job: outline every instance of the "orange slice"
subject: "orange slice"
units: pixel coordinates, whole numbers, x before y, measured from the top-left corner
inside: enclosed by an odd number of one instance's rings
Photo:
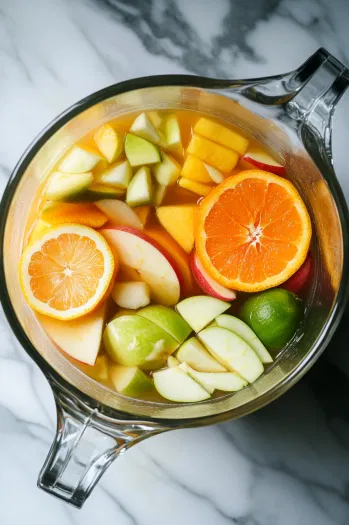
[[[255,292],[279,285],[288,279],[303,264],[308,251],[312,232],[310,219],[306,208],[299,194],[290,181],[273,174],[259,170],[247,170],[227,179],[213,190],[199,203],[195,231],[196,248],[200,260],[212,278],[224,286],[234,289],[249,292]]]
[[[93,310],[105,296],[112,278],[115,264],[113,255],[107,243],[101,234],[88,227],[76,224],[64,224],[49,229],[42,237],[26,247],[21,257],[19,270],[20,282],[24,296],[28,304],[35,310],[41,313],[58,319],[67,320],[82,316]]]
[[[108,220],[107,216],[92,203],[68,203],[59,202],[53,203],[45,208],[42,212],[41,216],[42,220],[52,225],[75,223],[88,226],[92,228],[101,228]]]

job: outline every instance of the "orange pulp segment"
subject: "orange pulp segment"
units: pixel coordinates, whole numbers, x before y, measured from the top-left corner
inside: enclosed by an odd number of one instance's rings
[[[310,219],[306,208],[299,194],[290,181],[273,174],[260,170],[247,170],[228,178],[199,203],[195,231],[196,249],[200,260],[212,278],[228,288],[249,292],[257,292],[283,283],[303,264],[308,251],[312,231]]]
[[[52,225],[66,224],[71,223],[83,225],[93,228],[101,228],[108,220],[107,216],[92,203],[65,203],[61,202],[59,203],[54,203],[42,211],[41,216],[42,220]]]

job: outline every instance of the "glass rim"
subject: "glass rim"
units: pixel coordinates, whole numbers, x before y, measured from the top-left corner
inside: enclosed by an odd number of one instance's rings
[[[93,93],[73,104],[50,122],[32,141],[19,159],[10,176],[0,203],[1,214],[0,221],[0,278],[4,284],[0,289],[0,300],[11,329],[23,348],[36,363],[50,382],[50,378],[88,404],[100,407],[101,413],[120,414],[116,409],[97,401],[67,381],[45,360],[31,342],[20,322],[11,303],[6,283],[4,259],[4,238],[9,209],[18,184],[29,165],[43,145],[64,125],[79,114],[100,102],[121,94],[139,89],[162,87],[190,87],[207,90],[217,90],[231,88],[231,81],[191,75],[157,75],[136,78],[110,85]],[[302,378],[325,349],[336,329],[344,312],[349,295],[349,217],[346,199],[334,172],[325,173],[320,170],[329,187],[336,206],[342,231],[343,255],[343,268],[341,281],[333,307],[312,349],[291,373],[265,393],[236,409],[211,415],[187,419],[163,419],[150,416],[142,417],[122,412],[123,416],[128,415],[136,420],[144,419],[156,421],[164,421],[169,426],[198,423],[209,424],[227,420],[233,417],[239,417],[251,413],[278,398]],[[264,79],[278,79],[284,75],[275,75]],[[246,81],[234,81],[236,86]]]

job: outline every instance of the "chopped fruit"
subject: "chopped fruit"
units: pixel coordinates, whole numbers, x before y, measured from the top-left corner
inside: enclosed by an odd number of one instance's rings
[[[202,264],[213,279],[226,287],[247,292],[255,292],[279,285],[291,276],[304,263],[308,250],[312,232],[310,219],[306,207],[294,186],[287,180],[264,171],[248,170],[228,178],[200,202],[197,216],[195,237],[197,254]]]
[[[176,357],[181,362],[185,362],[193,368],[198,371],[203,372],[226,372],[227,370],[215,359],[211,355],[199,341],[196,337],[192,337],[186,341],[182,345],[177,352]]]
[[[244,155],[248,146],[248,140],[236,132],[214,121],[204,118],[200,118],[194,126],[194,132],[222,145],[235,151],[241,155]]]
[[[255,352],[263,364],[264,363],[272,363],[273,359],[263,344],[257,336],[246,323],[236,317],[230,315],[225,314],[217,316],[215,320],[214,325],[227,329],[231,331],[243,339]]]
[[[141,222],[144,227],[146,224],[152,209],[150,205],[145,205],[147,206],[140,206],[135,208],[134,211],[137,215]]]
[[[296,294],[303,290],[303,289],[309,282],[312,275],[312,269],[313,265],[312,261],[312,257],[309,252],[305,261],[302,265],[287,281],[282,284],[282,288],[290,291]]]
[[[91,185],[89,187],[84,200],[94,201],[98,201],[102,199],[120,199],[125,196],[126,190],[124,189],[117,188],[96,183]]]
[[[177,304],[176,309],[192,328],[196,332],[198,332],[206,326],[217,316],[227,310],[230,306],[230,304],[208,296],[193,296],[183,300]]]
[[[118,272],[117,276],[117,280],[120,282],[126,282],[130,281],[133,282],[137,282],[141,281],[140,274],[135,269],[128,266],[121,265]]]
[[[257,168],[263,170],[282,176],[285,175],[286,171],[284,166],[276,161],[273,157],[264,151],[259,148],[250,148],[247,152],[243,158],[243,160],[251,164]]]
[[[99,150],[109,163],[113,162],[120,156],[123,151],[124,145],[124,133],[118,132],[109,124],[105,124],[95,132],[94,136],[94,140]]]
[[[139,272],[141,280],[149,284],[151,291],[151,296],[153,301],[163,305],[173,305],[178,302],[180,294],[180,283],[177,275],[176,264],[168,253],[151,238],[134,229],[125,227],[108,228],[101,231],[112,249],[118,253],[121,264],[132,267]]]
[[[109,374],[109,368],[107,358],[105,355],[102,355],[97,357],[96,361],[92,368],[89,371],[89,376],[98,381],[106,382],[108,380]],[[101,338],[102,336],[102,331],[101,333]]]
[[[117,201],[108,199],[104,199],[96,202],[95,204],[107,217],[111,222],[117,226],[127,226],[138,229],[142,229],[143,225],[140,219],[136,213],[125,203],[121,201]]]
[[[187,150],[188,153],[197,157],[206,163],[216,168],[224,173],[228,173],[233,169],[234,169],[239,159],[239,155],[234,151],[209,140],[199,135],[195,134],[192,137]]]
[[[175,311],[173,309],[159,305],[153,305],[142,309],[137,314],[150,320],[168,333],[181,344],[188,337],[192,330],[185,320]]]
[[[157,206],[155,207],[161,206],[162,203],[165,198],[167,192],[168,186],[160,184],[156,184],[154,193],[154,197],[153,202],[154,200],[154,206]]]
[[[159,207],[156,211],[159,222],[187,253],[191,253],[194,243],[194,222],[196,211],[196,204],[189,204],[187,205],[179,205]]]
[[[147,115],[150,120],[155,128],[159,128],[162,124],[163,120],[159,113],[156,111],[149,111],[151,112],[147,112]]]
[[[172,368],[177,366],[181,364],[180,363],[175,357],[171,356],[169,356],[167,360],[167,364],[168,368]]]
[[[236,299],[236,293],[232,290],[224,287],[212,279],[203,266],[200,261],[196,253],[192,253],[190,259],[190,265],[192,273],[197,283],[202,290],[209,295],[217,298],[224,301],[232,301]]]
[[[90,365],[94,365],[100,348],[104,323],[105,311],[105,305],[102,306],[85,316],[78,319],[68,320],[64,320],[54,319],[45,315],[37,314],[40,322],[49,336],[60,349],[73,358],[83,363]]]
[[[26,247],[22,255],[19,268],[21,288],[27,303],[36,311],[58,319],[67,320],[82,316],[94,309],[103,298],[113,276],[114,268],[114,260],[111,250],[103,237],[97,232],[90,228],[76,224],[66,224],[50,228],[40,239]]]
[[[96,178],[97,183],[103,184],[115,187],[121,189],[126,190],[132,178],[132,170],[129,162],[126,160],[111,166],[101,173]]]
[[[182,147],[181,138],[181,134],[179,124],[176,115],[169,115],[165,121],[165,138],[167,147],[173,150],[179,151]]]
[[[148,167],[141,167],[136,173],[130,183],[128,187],[126,197],[126,201],[129,206],[134,207],[150,204],[152,202],[153,192],[153,188],[151,176],[150,171]]]
[[[137,116],[130,129],[130,132],[142,138],[155,144],[160,144],[160,137],[158,133],[153,124],[146,114],[147,113],[142,113]]]
[[[155,145],[148,141],[142,138],[132,134],[128,133],[125,140],[125,152],[126,156],[132,167],[136,167],[144,165],[148,165],[157,163],[161,161],[160,153],[158,149]]]
[[[176,162],[174,158],[164,153],[161,153],[161,162],[157,164],[153,167],[153,173],[158,183],[162,185],[168,186],[174,184],[178,180],[180,173],[181,169],[180,165]]]
[[[176,340],[158,326],[147,319],[137,315],[123,315],[112,320],[107,326],[104,332],[103,338],[104,344],[109,355],[113,360],[125,366],[138,366],[143,369],[149,370],[159,368],[165,364],[168,357],[175,351],[179,344]]]
[[[185,160],[182,169],[181,173],[181,177],[203,183],[210,184],[212,181],[211,177],[208,172],[203,161],[198,158],[191,155],[188,155]]]
[[[200,340],[214,357],[218,360],[229,370],[233,372],[237,372],[242,378],[251,383],[257,379],[263,372],[264,368],[259,358],[249,345],[242,339],[227,329],[218,327],[208,327],[198,334]]]
[[[221,372],[217,373],[207,372],[199,372],[193,369],[186,363],[182,363],[179,367],[202,386],[211,394],[216,390],[227,391],[237,391],[242,389],[249,383],[245,380],[237,374],[233,372]]]
[[[105,214],[92,203],[64,203],[60,202],[42,211],[41,218],[52,225],[56,225],[72,223],[82,225],[89,226],[92,228],[100,228],[107,222],[108,218]]]
[[[150,289],[148,285],[144,282],[117,282],[114,286],[112,292],[112,296],[117,305],[123,308],[131,309],[135,310],[144,307],[150,303]]]
[[[51,176],[45,189],[44,195],[47,199],[55,201],[71,201],[78,200],[80,196],[84,194],[93,181],[93,174],[90,172],[85,173],[67,174],[59,172],[54,172]]]
[[[210,398],[210,394],[194,380],[182,370],[178,367],[173,367],[153,373],[154,385],[159,394],[163,396],[166,399],[177,402],[198,402]]]
[[[204,165],[210,177],[214,183],[219,184],[223,181],[225,177],[224,177],[223,173],[212,166],[208,165],[209,164],[204,163]]]
[[[119,365],[115,365],[111,368],[110,377],[112,382],[117,392],[125,396],[136,397],[141,395],[146,392],[152,390],[153,386],[152,382],[144,372],[136,367],[127,367]]]
[[[59,171],[65,173],[75,174],[80,173],[85,173],[91,171],[100,161],[102,157],[97,153],[92,150],[79,146],[74,146],[69,152],[66,156],[63,161],[59,166]]]
[[[205,184],[200,183],[190,179],[187,179],[183,177],[181,177],[178,182],[179,186],[190,191],[199,195],[204,196],[208,195],[212,189],[212,186],[209,186]]]
[[[286,345],[294,335],[303,318],[304,312],[302,301],[294,294],[290,291],[279,288],[266,291],[262,293],[248,298],[241,309],[241,317],[251,328],[266,346],[273,349],[279,349]]]
[[[148,235],[158,243],[171,255],[175,262],[178,270],[181,276],[181,282],[182,286],[181,293],[185,297],[200,290],[196,286],[191,273],[189,265],[189,259],[188,255],[178,243],[173,239],[174,238],[161,228],[152,228],[146,230],[147,235]]]
[[[29,244],[31,244],[42,237],[43,235],[51,226],[48,222],[43,221],[42,219],[38,219],[35,223],[35,224],[30,233],[29,238]]]

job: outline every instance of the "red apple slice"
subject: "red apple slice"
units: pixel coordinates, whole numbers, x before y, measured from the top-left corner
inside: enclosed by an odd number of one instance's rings
[[[312,257],[310,253],[308,253],[307,257],[302,265],[286,282],[281,285],[281,287],[290,291],[297,294],[304,288],[309,281],[312,273],[313,264]]]
[[[190,265],[192,273],[197,283],[204,292],[211,296],[219,299],[225,301],[231,301],[236,299],[236,294],[234,291],[223,286],[210,277],[200,261],[196,253],[192,253],[190,260]]]
[[[282,176],[285,175],[286,171],[284,166],[276,161],[272,156],[267,153],[263,151],[257,150],[252,150],[248,151],[242,159],[246,161],[260,169]]]
[[[163,305],[174,305],[179,301],[180,293],[180,275],[177,271],[176,264],[170,255],[159,245],[152,239],[140,231],[124,226],[107,228],[100,230],[112,249],[118,253],[120,263],[135,269],[139,272],[141,280],[147,283],[150,287],[152,299],[156,302]]]
[[[127,226],[133,228],[139,229],[143,229],[143,225],[140,219],[134,210],[128,206],[125,202],[113,199],[104,199],[98,201],[94,203],[108,218],[112,223],[116,225]]]

